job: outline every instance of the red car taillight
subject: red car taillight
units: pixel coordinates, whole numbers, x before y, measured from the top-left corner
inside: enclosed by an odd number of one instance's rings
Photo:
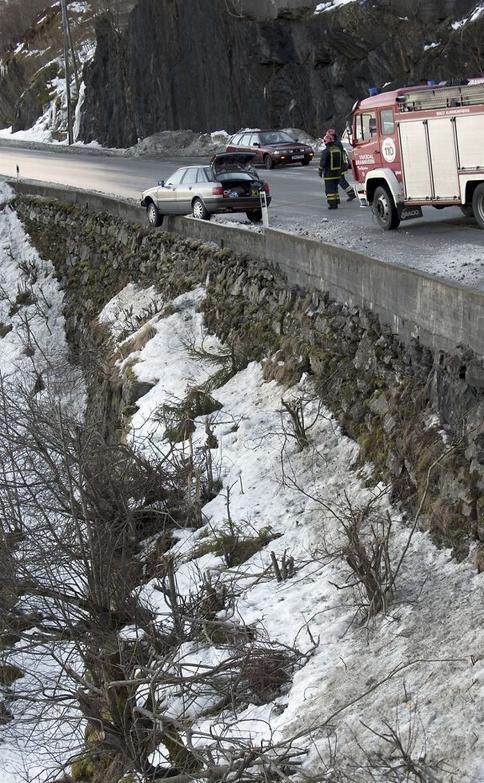
[[[216,187],[212,188],[212,195],[217,196],[224,196],[224,188],[220,186],[218,187]]]
[[[270,192],[270,188],[268,183],[264,183],[263,188],[264,192],[267,194],[271,193]]]

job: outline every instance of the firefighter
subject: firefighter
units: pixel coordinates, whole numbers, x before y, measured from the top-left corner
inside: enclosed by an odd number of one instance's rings
[[[344,172],[348,169],[348,157],[334,129],[329,129],[326,133],[323,139],[325,147],[322,153],[319,166],[319,176],[324,178],[326,196],[328,204],[328,209],[337,209],[340,202],[338,187],[340,187],[347,193],[348,201],[352,201],[356,196],[353,189],[344,176]]]

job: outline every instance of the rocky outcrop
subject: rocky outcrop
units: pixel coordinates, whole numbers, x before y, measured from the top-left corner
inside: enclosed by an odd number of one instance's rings
[[[62,47],[62,39],[60,29],[60,17],[59,6],[52,8],[43,16],[42,20],[24,34],[22,44],[5,52],[0,62],[0,127],[13,126],[17,120],[18,125],[16,129],[23,129],[31,126],[41,114],[43,106],[34,96],[36,90],[39,96],[49,80],[41,78],[43,73],[47,73],[55,58],[61,55]],[[40,87],[37,91],[36,84]]]
[[[38,118],[42,115],[46,105],[49,104],[54,96],[54,91],[51,85],[52,80],[59,76],[59,67],[58,63],[54,61],[38,71],[30,85],[21,95],[16,105],[15,118],[12,129],[14,132],[20,130],[28,129],[34,125]]]
[[[50,73],[63,59],[63,40],[60,7],[58,2],[44,0],[41,11],[30,27],[12,39],[11,45],[3,51],[0,60],[0,128],[13,126],[14,131],[27,129],[33,125],[42,114],[45,108],[44,100],[48,101],[52,91],[49,85]],[[94,18],[97,12],[95,7],[87,4],[74,3],[69,6],[69,16],[73,44],[80,62],[92,46],[94,41]],[[116,0],[110,20],[113,29],[120,32],[125,29],[130,12],[137,0]],[[2,9],[0,0],[0,29],[7,13]],[[22,0],[12,0],[10,6],[15,7],[20,6]],[[63,78],[63,71],[58,75]]]
[[[371,3],[358,0],[328,12],[314,14],[315,3],[261,2],[257,8],[247,0],[140,0],[130,15],[127,30],[119,34],[107,18],[98,23],[96,57],[85,69],[86,96],[80,134],[85,142],[96,140],[110,146],[131,146],[139,139],[166,129],[187,129],[203,132],[224,128],[230,132],[244,126],[300,127],[318,136],[326,125],[343,126],[356,99],[365,95],[369,86],[409,83],[429,78],[453,78],[482,73],[481,42],[484,14],[454,30],[450,22],[470,17],[476,0],[377,0]]]

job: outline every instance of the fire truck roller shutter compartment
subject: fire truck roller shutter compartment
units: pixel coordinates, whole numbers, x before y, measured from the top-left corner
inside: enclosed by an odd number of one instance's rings
[[[423,200],[430,197],[431,191],[431,179],[426,127],[422,120],[416,121],[405,121],[400,123],[400,134],[403,169],[405,173],[405,189],[406,199]]]
[[[484,114],[469,114],[468,116],[456,116],[456,124],[459,150],[460,164],[461,169],[471,169],[484,168]]]
[[[446,200],[460,200],[460,192],[456,154],[456,147],[453,121],[448,117],[428,120],[428,127],[434,189],[433,198]]]

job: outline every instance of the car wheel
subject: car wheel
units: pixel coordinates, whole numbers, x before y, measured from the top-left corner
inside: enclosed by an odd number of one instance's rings
[[[472,205],[474,216],[480,228],[484,228],[484,183],[480,183],[474,191],[472,201]]]
[[[260,223],[262,220],[262,209],[254,209],[256,210],[251,210],[246,212],[247,217],[251,223]]]
[[[375,190],[372,205],[372,209],[378,223],[381,228],[386,231],[398,228],[400,221],[399,215],[392,195],[386,186],[378,186]]]
[[[160,213],[154,202],[150,202],[147,207],[147,215],[149,224],[154,227],[157,227],[161,225],[163,220],[163,216]]]
[[[473,208],[471,204],[466,204],[464,205],[460,205],[460,208],[464,216],[468,218],[474,218],[474,212]]]
[[[192,214],[194,218],[205,220],[209,220],[211,216],[200,198],[195,198],[192,204]]]
[[[266,169],[271,169],[275,166],[274,161],[272,157],[268,154],[266,154],[265,156],[264,154],[263,162]]]
[[[305,160],[300,164],[303,166],[308,166],[310,164],[310,160]]]

